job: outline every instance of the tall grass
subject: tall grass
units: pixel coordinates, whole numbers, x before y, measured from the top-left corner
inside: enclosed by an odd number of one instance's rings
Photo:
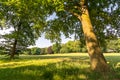
[[[78,53],[72,53],[70,54],[62,54],[44,55],[30,55],[32,56],[23,55],[18,58],[17,58],[14,60],[10,60],[3,56],[0,56],[0,80],[120,80],[120,54],[105,54],[106,60],[107,58],[108,63],[115,72],[116,73],[111,73],[108,75],[102,75],[98,73],[94,72],[93,73],[90,69],[90,64],[88,55],[85,53],[82,54]]]

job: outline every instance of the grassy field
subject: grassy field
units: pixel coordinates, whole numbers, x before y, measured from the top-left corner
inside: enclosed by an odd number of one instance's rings
[[[112,70],[116,71],[111,73],[110,73],[106,75],[102,75],[98,73],[94,72],[90,70],[90,64],[88,54],[82,53],[84,54],[76,53],[72,53],[70,54],[62,54],[44,55],[32,55],[26,56],[28,55],[22,55],[18,58],[14,59],[16,60],[11,60],[11,61],[4,56],[0,56],[0,80],[120,80],[120,54],[108,54],[110,53],[105,54],[105,56]]]

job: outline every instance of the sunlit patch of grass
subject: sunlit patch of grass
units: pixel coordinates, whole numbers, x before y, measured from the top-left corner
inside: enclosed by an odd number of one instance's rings
[[[81,79],[86,80],[87,79],[86,75],[82,74],[81,73],[78,77]]]
[[[120,62],[118,62],[115,67],[118,68],[120,68]]]
[[[15,62],[15,61],[11,61],[11,62],[5,62],[5,63],[0,64],[0,66],[1,68],[6,68],[9,67],[10,68],[20,67],[20,66],[29,66],[29,65],[47,65],[48,63],[57,63],[57,62],[63,61],[57,58],[57,59],[45,59],[46,60],[42,59],[41,61],[40,59],[35,60],[33,59],[33,60],[27,60],[25,61],[25,60],[22,61],[23,60]],[[63,60],[64,60],[64,59]]]
[[[119,67],[120,59],[120,54],[118,53],[107,53],[105,54],[104,54],[107,60],[107,63],[114,68]]]
[[[53,77],[53,80],[61,80],[61,77],[58,75],[56,73]]]
[[[112,76],[113,74],[103,76],[98,73],[92,72],[90,69],[90,63],[89,59],[88,54],[84,53],[82,54],[76,53],[74,53],[69,54],[62,54],[44,55],[33,55],[29,56],[23,55],[16,59],[10,61],[5,58],[4,60],[4,56],[0,57],[0,79],[5,80],[106,80],[104,79],[109,80],[120,79],[119,74],[120,76],[120,56],[116,54],[115,55],[111,54],[105,54],[106,58],[109,63],[109,65],[113,67],[116,72],[116,75],[115,73],[113,78]]]

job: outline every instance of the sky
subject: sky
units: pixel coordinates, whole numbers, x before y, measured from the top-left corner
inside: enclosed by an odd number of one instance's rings
[[[50,42],[52,41],[45,39],[44,35],[45,34],[41,35],[42,36],[38,38],[38,41],[37,39],[35,45],[31,46],[29,46],[29,48],[34,47],[38,47],[42,48],[51,46],[53,43]],[[65,36],[63,34],[61,37],[62,40],[61,43],[65,43],[69,41],[69,40],[73,40],[73,35],[72,37],[71,35],[72,38],[71,39],[69,38],[65,38]],[[0,34],[10,33],[9,32],[13,29],[10,29],[6,30],[0,30]],[[3,39],[0,39],[1,42]]]
[[[40,36],[38,40],[36,40],[36,45],[34,46],[42,48],[51,46],[53,43],[51,43],[51,41],[44,38],[44,35],[41,36],[41,38]],[[65,43],[69,41],[70,40],[75,40],[72,38],[65,38],[65,36],[63,34],[61,37],[62,40],[61,43]],[[32,47],[31,45],[30,47]]]

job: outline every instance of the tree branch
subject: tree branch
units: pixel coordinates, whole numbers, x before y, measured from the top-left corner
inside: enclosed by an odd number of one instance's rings
[[[81,18],[80,14],[74,12],[69,10],[69,12],[73,15],[77,17],[81,20]]]

